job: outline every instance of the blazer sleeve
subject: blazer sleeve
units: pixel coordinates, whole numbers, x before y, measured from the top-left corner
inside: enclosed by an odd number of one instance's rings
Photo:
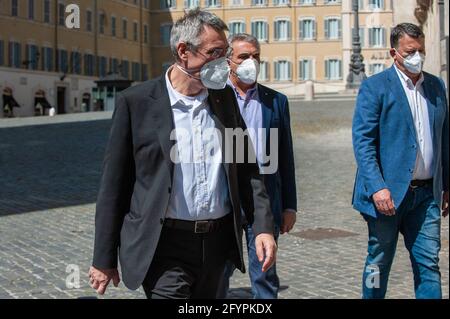
[[[353,148],[358,168],[358,172],[362,178],[370,196],[379,191],[387,187],[381,172],[377,158],[377,152],[379,127],[379,123],[381,112],[381,104],[374,92],[370,88],[368,79],[361,84],[357,99],[355,111],[353,119],[352,130]]]
[[[278,160],[279,164],[279,170],[281,178],[281,187],[282,205],[283,211],[288,209],[297,211],[297,196],[296,185],[295,166],[292,135],[291,130],[290,118],[289,103],[287,97],[283,95],[283,99],[280,104],[282,107],[281,112],[282,122],[282,126]]]
[[[443,181],[443,191],[449,191],[449,107],[447,98],[446,93],[447,91],[444,82],[440,78],[441,85],[443,89],[443,98],[445,102],[444,104],[445,108],[445,116],[442,135],[442,161],[443,177],[442,175]]]
[[[113,115],[112,124],[103,162],[103,172],[96,206],[95,225],[95,238],[93,260],[93,266],[99,269],[109,269],[117,267],[118,251],[120,244],[120,233],[124,217],[129,211],[130,203],[135,177],[130,119],[130,113],[125,99],[120,93],[117,97],[115,109]]]

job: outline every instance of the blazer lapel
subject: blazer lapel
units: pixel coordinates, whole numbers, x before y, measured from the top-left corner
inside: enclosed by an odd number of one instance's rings
[[[390,81],[390,88],[393,94],[396,98],[397,103],[398,103],[409,128],[415,140],[417,136],[411,111],[407,97],[400,79],[394,66],[392,66],[389,72],[388,80]]]
[[[270,130],[273,113],[273,103],[272,98],[274,98],[259,85],[258,86],[258,91],[259,99],[261,103],[262,113],[263,127],[266,131],[266,146],[269,147]],[[269,152],[271,150],[265,150]]]
[[[165,81],[164,75],[160,80],[160,84],[159,88],[155,88],[154,92],[151,92],[150,96],[151,100],[150,103],[154,111],[152,116],[158,137],[164,156],[165,160],[170,172],[171,179],[173,179],[173,163],[170,157],[170,151],[175,142],[176,141],[170,140],[170,133],[175,129],[173,115],[171,108],[170,101]]]

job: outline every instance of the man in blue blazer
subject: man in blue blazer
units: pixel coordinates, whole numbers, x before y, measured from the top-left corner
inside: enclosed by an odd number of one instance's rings
[[[435,76],[422,71],[425,55],[424,34],[418,26],[412,24],[404,23],[393,28],[391,36],[391,55],[394,60],[394,65],[385,71],[371,77],[362,83],[357,100],[353,123],[353,145],[358,168],[353,196],[353,207],[362,213],[368,225],[369,238],[368,245],[368,254],[363,275],[363,298],[385,298],[389,274],[394,257],[399,233],[403,235],[406,248],[409,252],[413,270],[416,298],[442,298],[439,264],[441,213],[445,218],[448,214],[449,167],[449,114],[445,87],[443,82]]]
[[[248,34],[235,34],[229,38],[230,47],[229,58],[231,70],[229,84],[234,90],[239,107],[255,149],[260,170],[264,177],[266,189],[269,196],[275,225],[274,234],[276,240],[280,234],[288,233],[293,227],[296,221],[297,199],[295,176],[295,168],[288,101],[286,96],[262,85],[257,83],[260,59],[260,46],[258,41],[255,37]],[[255,299],[276,299],[278,295],[279,283],[275,265],[266,272],[261,271],[261,262],[257,256],[255,246],[255,237],[251,226],[253,222],[248,216],[244,221],[249,261],[249,273],[252,286],[252,294]],[[233,267],[229,267],[224,277],[224,283],[218,293],[218,298],[225,298],[229,284],[229,278],[233,271]]]

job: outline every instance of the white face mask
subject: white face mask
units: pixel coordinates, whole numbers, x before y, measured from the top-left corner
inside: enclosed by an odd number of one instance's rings
[[[195,79],[201,81],[204,86],[209,89],[219,90],[225,88],[230,72],[230,68],[226,58],[222,57],[209,62],[203,65],[203,66],[200,70],[200,78],[196,77],[192,75],[193,71],[189,71],[177,64],[177,66],[182,72]]]
[[[237,67],[236,74],[240,81],[241,81],[246,84],[250,85],[255,83],[259,74],[260,68],[260,64],[255,60],[250,58],[245,60]]]
[[[396,51],[396,52],[399,56],[403,58],[403,63],[404,67],[411,73],[413,74],[417,74],[421,73],[423,69],[423,65],[425,61],[425,55],[420,53],[418,52],[420,51],[416,51],[416,53],[408,56],[409,57],[404,58]]]
[[[210,89],[219,90],[225,88],[230,72],[230,67],[226,58],[222,57],[207,63],[203,66],[200,72],[200,78],[204,86]]]

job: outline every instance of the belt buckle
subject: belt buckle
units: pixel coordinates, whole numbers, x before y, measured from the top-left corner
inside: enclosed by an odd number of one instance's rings
[[[196,221],[195,224],[195,228],[194,232],[197,234],[202,233],[207,233],[209,230],[209,222],[207,221]]]
[[[419,188],[419,186],[415,186],[411,184],[410,183],[410,187],[411,189],[415,189]]]

